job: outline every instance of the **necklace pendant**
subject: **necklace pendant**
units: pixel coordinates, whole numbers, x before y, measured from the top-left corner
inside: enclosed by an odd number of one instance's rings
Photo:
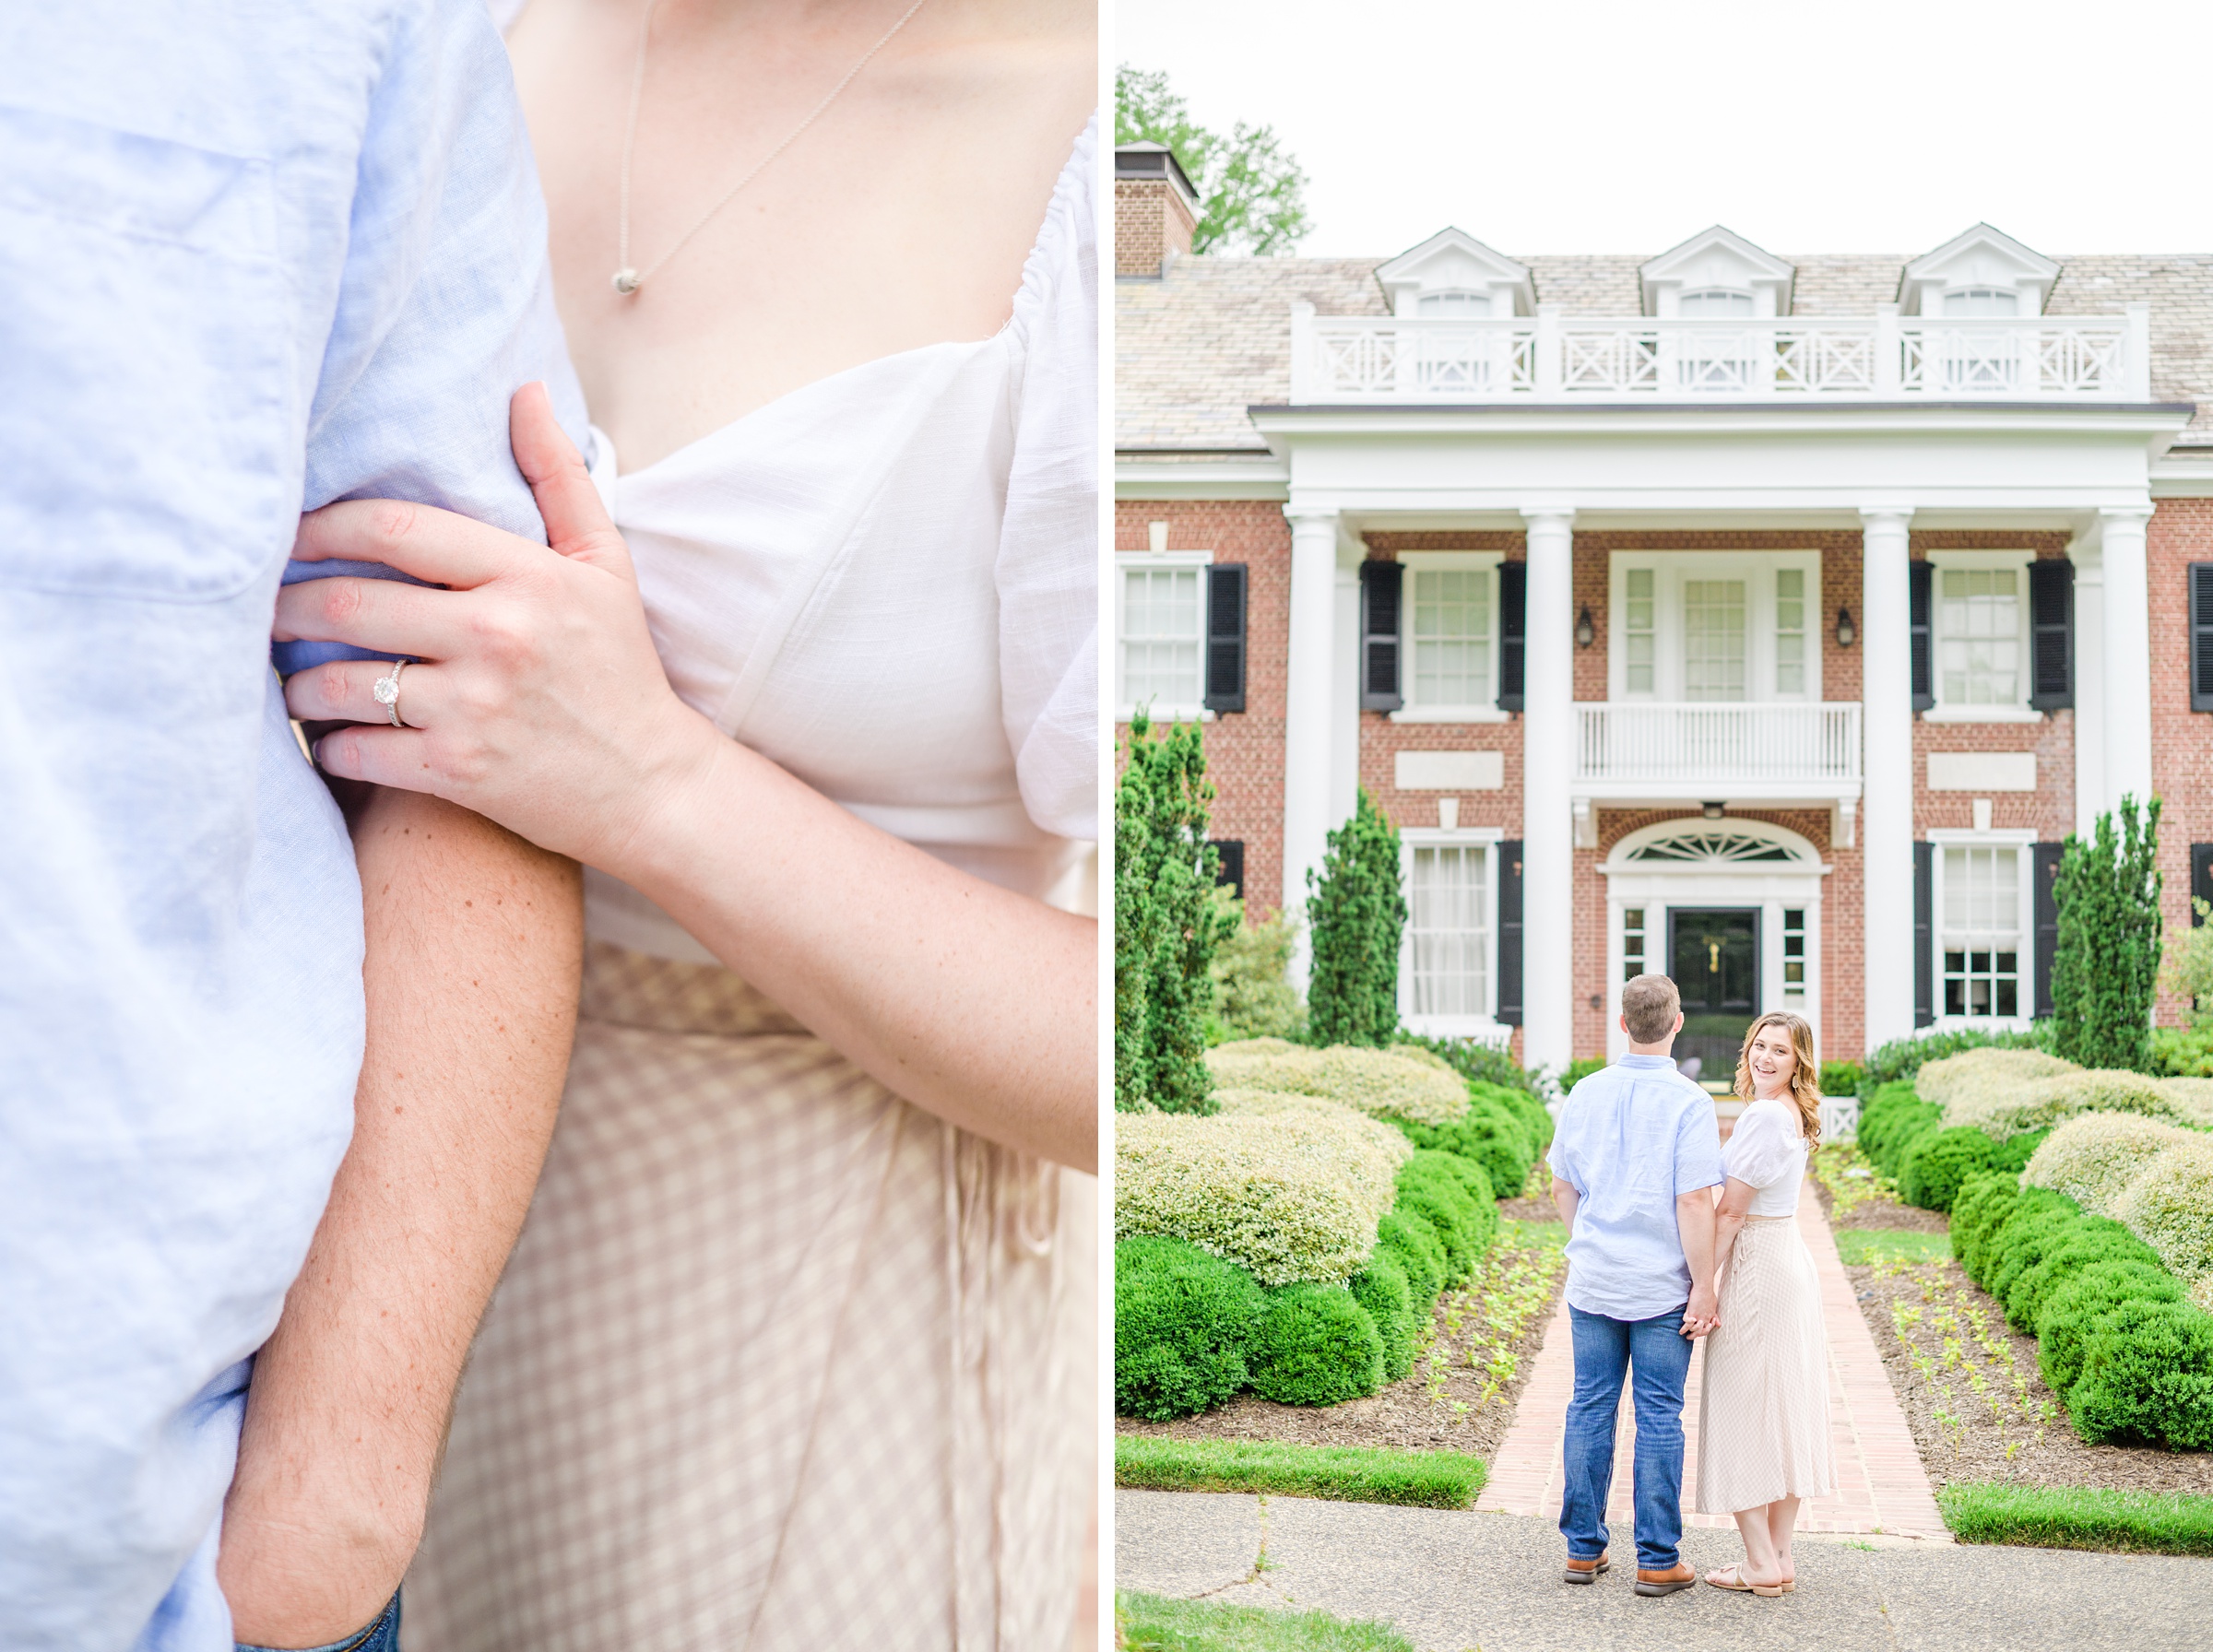
[[[633,268],[623,268],[614,273],[611,283],[618,295],[626,297],[634,293],[640,287],[641,280],[637,271]]]

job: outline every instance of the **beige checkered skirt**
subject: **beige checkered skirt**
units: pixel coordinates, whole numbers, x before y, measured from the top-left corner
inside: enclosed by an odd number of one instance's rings
[[[405,1586],[408,1652],[816,1652],[1061,1648],[1072,1622],[1095,1460],[1095,1183],[960,1132],[891,1094],[726,971],[591,944],[581,1026],[554,1144],[525,1231],[471,1356],[422,1552]]]
[[[1709,1514],[1736,1513],[1790,1496],[1811,1497],[1828,1493],[1834,1487],[1828,1403],[1828,1351],[1817,1268],[1793,1217],[1749,1218],[1736,1240],[1717,1329],[1705,1340],[1698,1442],[1698,1506]]]

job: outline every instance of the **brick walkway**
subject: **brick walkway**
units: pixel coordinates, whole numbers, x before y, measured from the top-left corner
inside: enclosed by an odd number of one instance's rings
[[[1830,1414],[1838,1486],[1832,1495],[1808,1501],[1800,1513],[1799,1530],[1888,1534],[1949,1541],[1918,1454],[1809,1179],[1799,1200],[1798,1225],[1818,1269],[1829,1347]],[[1572,1390],[1571,1330],[1564,1297],[1552,1322],[1478,1504],[1479,1509],[1557,1519],[1562,1493],[1562,1450],[1566,1408]],[[1685,1520],[1689,1526],[1734,1528],[1728,1513],[1692,1513],[1697,1478],[1698,1405],[1703,1344],[1694,1355],[1686,1391]],[[1632,1515],[1633,1414],[1625,1383],[1607,1518],[1627,1521]]]

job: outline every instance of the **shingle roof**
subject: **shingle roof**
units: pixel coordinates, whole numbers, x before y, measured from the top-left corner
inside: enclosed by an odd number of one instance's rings
[[[1249,404],[1284,402],[1289,395],[1289,305],[1305,298],[1323,314],[1383,314],[1389,310],[1373,271],[1387,259],[1253,258],[1202,255],[1176,259],[1164,279],[1117,282],[1116,439],[1118,449],[1237,450],[1264,447],[1245,412]],[[2151,389],[2155,400],[2196,402],[2193,430],[2213,431],[2213,254],[2088,254],[2059,259],[2063,271],[2048,302],[2049,313],[2077,315],[2116,313],[2129,301],[2149,302],[2153,349]],[[1864,314],[1898,296],[1904,254],[1797,255],[1792,310],[1802,316]],[[1636,315],[1641,311],[1638,270],[1650,254],[1525,257],[1540,301],[1560,303],[1568,314]]]

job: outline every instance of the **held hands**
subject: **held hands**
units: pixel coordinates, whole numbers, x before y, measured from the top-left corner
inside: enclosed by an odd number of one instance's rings
[[[299,560],[351,559],[381,562],[449,589],[429,589],[391,581],[334,578],[283,586],[276,606],[276,639],[329,640],[420,659],[401,674],[398,728],[371,692],[388,663],[339,660],[294,674],[285,690],[293,717],[361,724],[323,737],[316,761],[333,775],[441,796],[551,850],[618,873],[638,850],[645,822],[714,764],[721,737],[671,690],[653,644],[626,547],[608,516],[581,457],[557,424],[542,384],[520,389],[511,403],[512,447],[546,524],[550,548],[433,507],[387,501],[337,502],[302,517],[294,553]]]
[[[1686,1338],[1696,1339],[1709,1335],[1719,1327],[1718,1297],[1713,1287],[1695,1284],[1683,1316],[1680,1334]]]

